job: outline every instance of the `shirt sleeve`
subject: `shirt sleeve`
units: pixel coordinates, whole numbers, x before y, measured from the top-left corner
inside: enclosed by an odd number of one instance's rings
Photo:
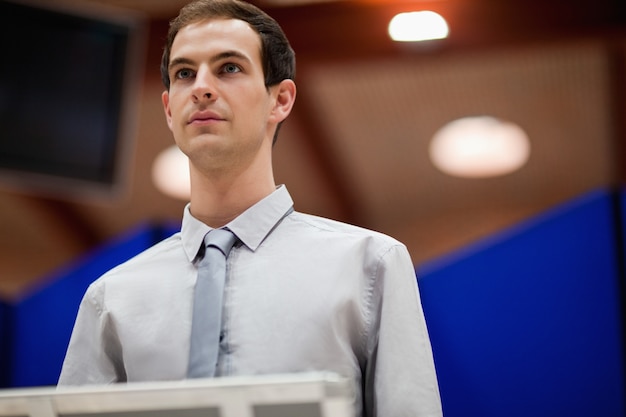
[[[372,295],[370,314],[371,325],[367,343],[369,355],[364,380],[365,415],[369,417],[421,417],[442,416],[442,408],[430,341],[421,304],[415,271],[409,253],[404,245],[396,245],[382,255],[376,273]]]
[[[104,285],[91,284],[81,302],[60,375],[58,385],[108,384],[118,382],[122,382],[126,380],[119,341],[114,327],[106,310],[103,305],[104,291]]]

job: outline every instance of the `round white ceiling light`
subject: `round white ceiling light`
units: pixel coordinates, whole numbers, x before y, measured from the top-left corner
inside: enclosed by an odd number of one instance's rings
[[[444,18],[436,12],[428,11],[411,12],[399,13],[392,18],[388,26],[388,33],[392,40],[400,42],[416,42],[429,40],[442,39],[447,37],[449,33],[448,25]]]
[[[435,134],[430,144],[429,152],[432,163],[441,171],[452,176],[472,178],[484,178],[504,175],[520,169],[527,161],[530,155],[530,143],[527,135],[518,125],[487,116],[460,118],[447,124]]]
[[[189,163],[187,156],[176,146],[172,146],[162,151],[154,161],[152,169],[152,178],[155,185],[161,192],[171,197],[183,200],[189,200],[190,196]]]

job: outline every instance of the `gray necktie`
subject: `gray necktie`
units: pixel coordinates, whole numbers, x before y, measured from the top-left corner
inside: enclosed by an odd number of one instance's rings
[[[226,270],[226,259],[237,238],[233,233],[226,229],[214,229],[205,236],[204,241],[206,249],[204,256],[198,265],[198,274],[194,293],[193,312],[191,334],[190,354],[188,368],[188,377],[193,378],[214,377],[218,356],[221,327],[224,289]]]

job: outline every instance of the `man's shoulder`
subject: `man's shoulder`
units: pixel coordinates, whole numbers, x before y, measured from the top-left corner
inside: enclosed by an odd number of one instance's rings
[[[307,228],[313,229],[322,232],[327,232],[331,236],[333,235],[344,238],[365,239],[374,240],[387,245],[402,245],[402,243],[390,236],[378,231],[373,230],[360,226],[328,218],[296,211],[289,217],[295,223]]]
[[[151,273],[160,269],[164,266],[181,259],[184,255],[180,233],[180,231],[164,239],[111,269],[101,276],[96,282],[105,281],[112,281],[120,279],[127,279]]]

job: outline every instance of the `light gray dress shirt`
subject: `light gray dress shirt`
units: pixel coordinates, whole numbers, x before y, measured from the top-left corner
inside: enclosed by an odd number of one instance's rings
[[[253,206],[226,226],[240,239],[228,257],[221,341],[217,374],[224,376],[329,371],[353,378],[355,386],[357,415],[385,417],[441,416],[442,410],[430,343],[421,306],[413,265],[405,245],[385,235],[350,225],[293,211],[293,202],[285,186],[281,186],[272,194]],[[81,303],[58,385],[68,385],[185,379],[188,365],[193,293],[197,272],[197,256],[204,236],[211,228],[192,216],[186,206],[181,231],[110,271],[91,284]]]

